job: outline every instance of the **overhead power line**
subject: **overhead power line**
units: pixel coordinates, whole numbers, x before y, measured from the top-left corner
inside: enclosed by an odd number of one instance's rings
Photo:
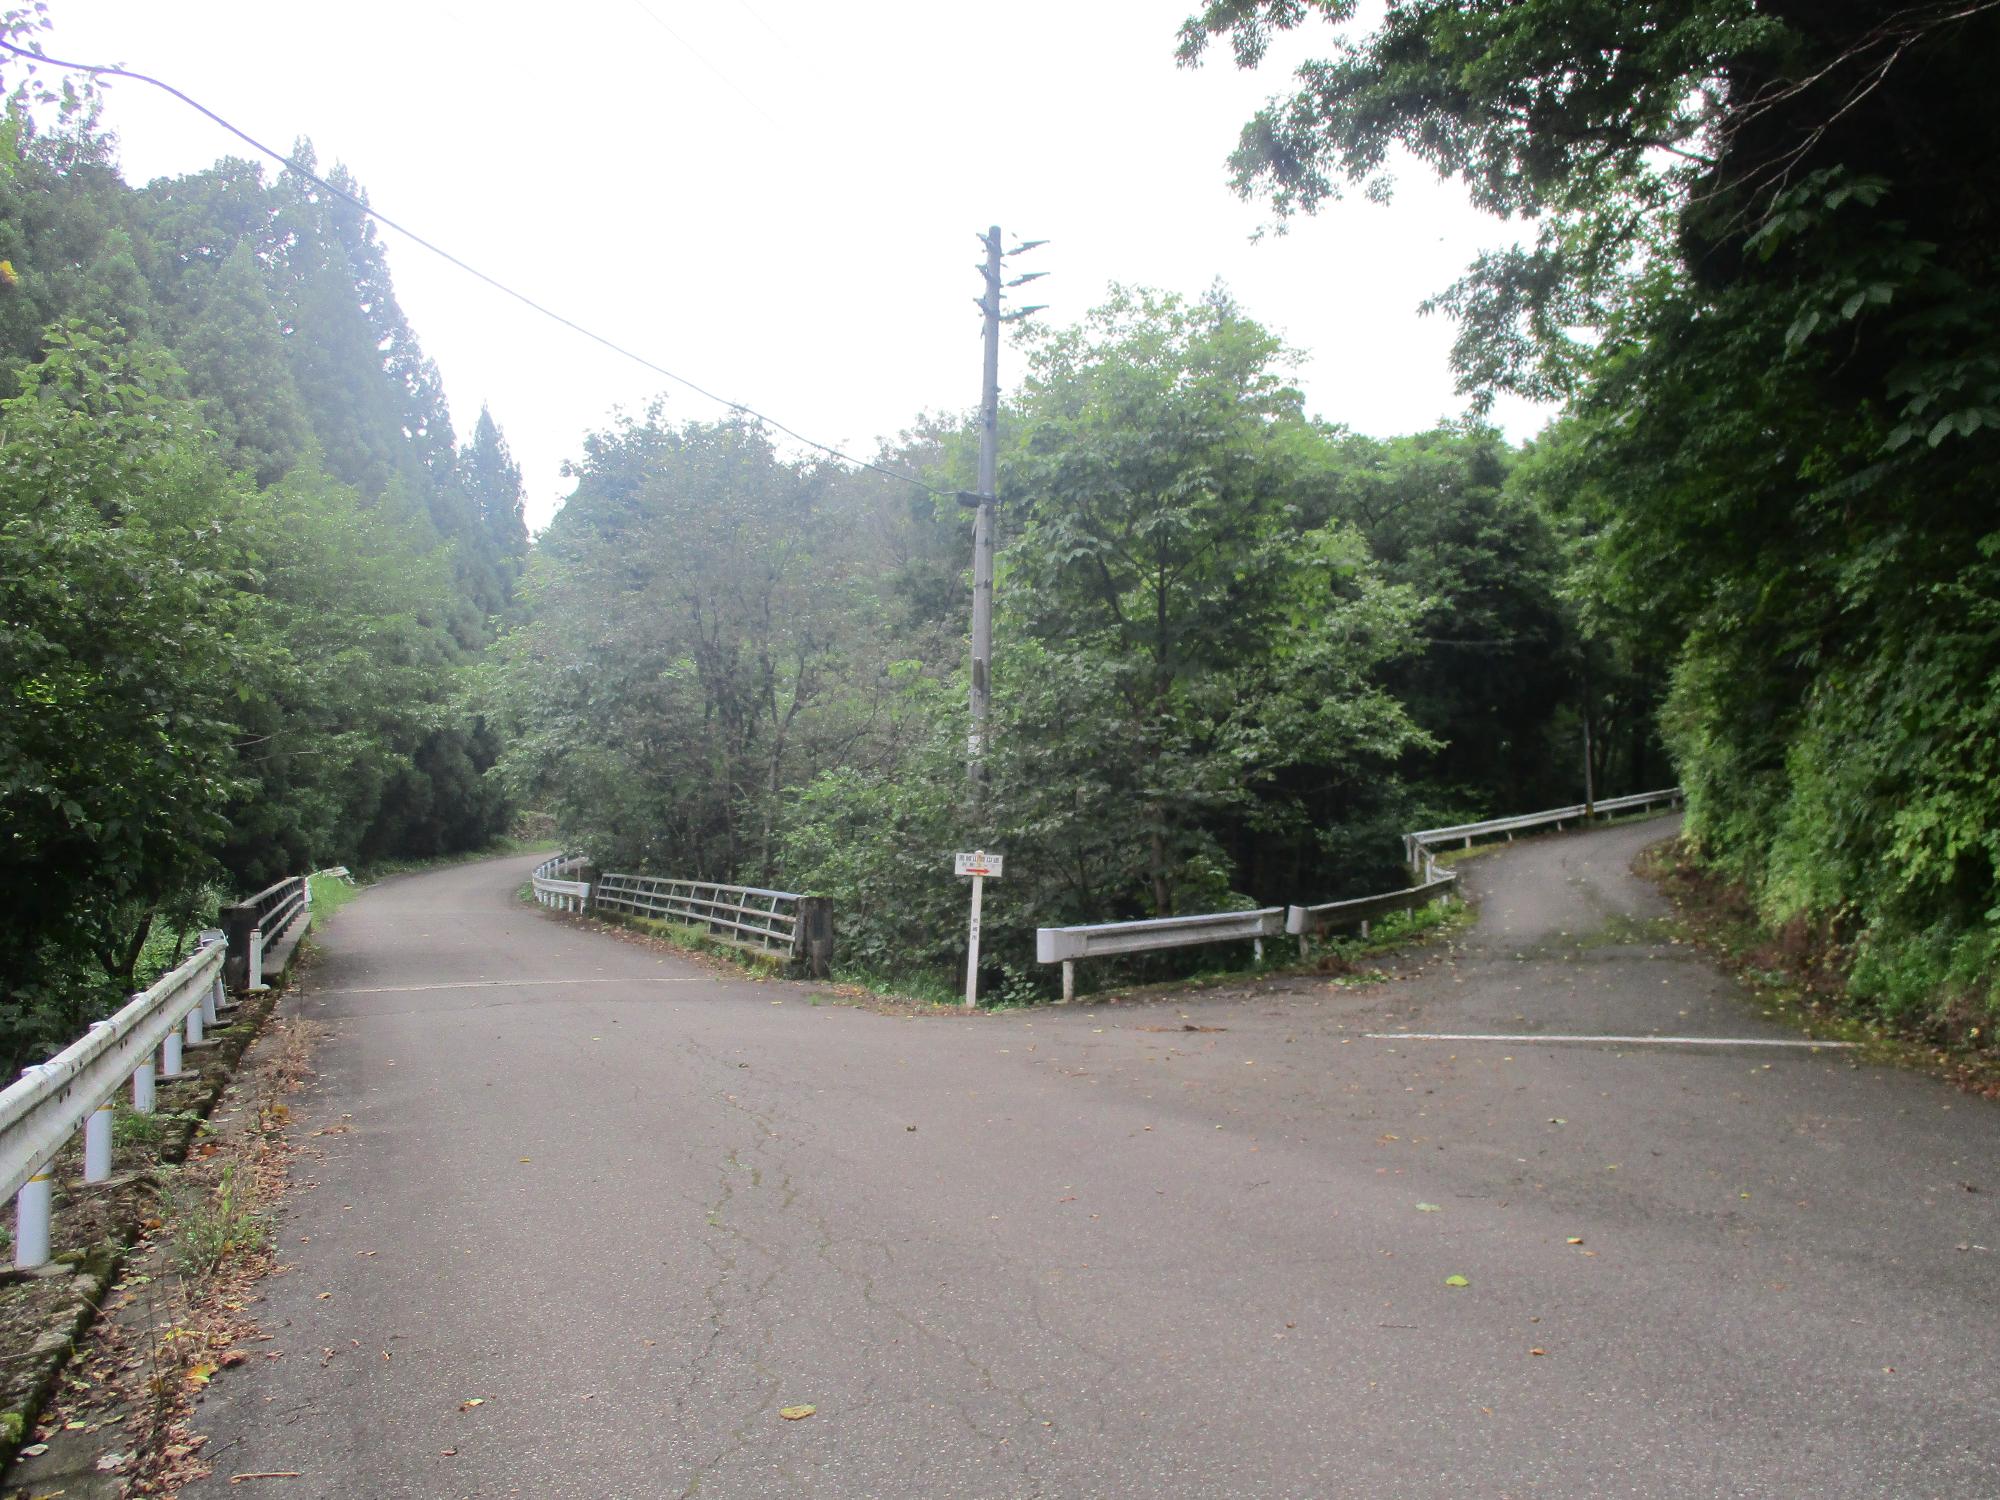
[[[671,37],[691,56],[736,94],[768,123],[775,127],[778,123],[757,101],[693,45],[682,33],[667,22],[644,0],[632,0],[633,4],[661,29]]]
[[[763,423],[810,448],[857,467],[915,486],[934,496],[945,498],[956,494],[933,486],[914,475],[858,458],[812,438],[750,406],[722,396],[554,310],[492,276],[372,207],[366,200],[332,182],[256,138],[215,111],[164,80],[121,67],[66,61],[0,39],[0,49],[34,63],[98,77],[125,78],[162,90],[263,155],[361,211],[376,222],[397,233],[494,290],[596,344],[727,409]]]

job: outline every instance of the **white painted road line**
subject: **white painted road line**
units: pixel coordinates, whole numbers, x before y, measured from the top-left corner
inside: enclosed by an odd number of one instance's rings
[[[1593,1044],[1597,1045],[1796,1048],[1819,1049],[1846,1049],[1856,1046],[1852,1042],[1791,1039],[1559,1034],[1453,1034],[1431,1033],[1369,1033],[1366,1039],[1381,1040],[1500,1043],[1525,1046],[1543,1043]]]
[[[677,977],[657,977],[606,979],[584,978],[503,980],[435,983],[414,985],[367,988],[347,987],[316,991],[321,994],[349,995],[390,994],[451,990],[582,985],[676,984],[707,982],[709,976]]]

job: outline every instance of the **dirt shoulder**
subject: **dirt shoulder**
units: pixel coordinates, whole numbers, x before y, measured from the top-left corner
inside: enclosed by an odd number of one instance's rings
[[[261,1336],[252,1317],[261,1278],[279,1269],[269,1217],[286,1189],[297,1148],[287,1140],[288,1100],[310,1075],[313,1024],[272,1014],[269,999],[237,1018],[235,1046],[203,1065],[205,1097],[162,1092],[163,1129],[183,1135],[176,1158],[125,1171],[115,1192],[100,1196],[89,1213],[56,1213],[65,1241],[98,1236],[54,1275],[21,1278],[0,1295],[8,1348],[39,1347],[45,1363],[18,1457],[0,1487],[5,1500],[61,1495],[66,1500],[173,1494],[184,1481],[206,1471],[202,1439],[188,1427],[193,1405],[215,1373],[258,1357]]]

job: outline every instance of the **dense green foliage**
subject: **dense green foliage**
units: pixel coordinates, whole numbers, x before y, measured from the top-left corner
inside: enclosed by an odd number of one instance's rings
[[[397,309],[380,248],[364,215],[288,173],[272,183],[244,162],[134,190],[122,181],[85,95],[38,128],[17,89],[0,173],[0,595],[0,904],[0,1066],[66,1040],[137,981],[149,932],[212,922],[215,901],[315,865],[478,847],[505,824],[505,799],[487,771],[498,745],[466,700],[461,678],[508,613],[526,547],[517,473],[490,417],[459,450],[435,378]]]
[[[1398,833],[1416,821],[1580,795],[1584,649],[1559,594],[1563,541],[1539,514],[1505,492],[1513,454],[1482,428],[1379,443],[1307,420],[1285,375],[1286,351],[1219,291],[1199,299],[1123,291],[1079,325],[1027,339],[1028,375],[1003,417],[993,734],[981,797],[967,776],[964,655],[969,519],[953,498],[972,470],[969,432],[933,422],[883,458],[929,476],[935,495],[874,473],[785,460],[753,425],[629,421],[592,439],[573,495],[530,562],[528,622],[511,634],[491,687],[511,730],[503,767],[517,795],[553,809],[566,832],[602,864],[809,890],[834,898],[846,962],[863,970],[944,979],[962,959],[964,889],[948,875],[950,852],[976,844],[1008,853],[1008,877],[988,893],[987,950],[996,979],[1027,990],[1033,927],[1353,894],[1398,883]],[[1645,768],[1607,736],[1608,775]]]
[[[2000,977],[2000,754],[1993,709],[2000,673],[1995,477],[2000,465],[2000,240],[1991,75],[2000,58],[2000,12],[1989,6],[1769,0],[1539,0],[1503,7],[1431,0],[1396,6],[1249,125],[1233,163],[1240,188],[1267,192],[1281,213],[1309,209],[1346,183],[1378,188],[1397,142],[1501,212],[1539,217],[1533,246],[1485,258],[1439,302],[1460,317],[1459,365],[1469,385],[1567,397],[1570,415],[1526,467],[1527,488],[1583,536],[1577,589],[1596,631],[1626,658],[1672,664],[1665,723],[1690,793],[1690,835],[1709,857],[1750,884],[1772,921],[1806,923],[1852,950],[1854,991],[1890,1012],[1961,1029],[1992,1010]],[[1225,34],[1243,63],[1258,62],[1274,28],[1354,18],[1349,0],[1218,0],[1183,31],[1186,60]]]

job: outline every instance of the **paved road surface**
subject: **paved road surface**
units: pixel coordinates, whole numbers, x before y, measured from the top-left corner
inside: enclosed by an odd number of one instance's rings
[[[1415,977],[1353,990],[1313,983],[1244,997],[909,1020],[810,1001],[811,987],[729,980],[517,904],[526,858],[388,882],[327,924],[325,961],[294,1006],[331,1026],[301,1127],[315,1152],[281,1229],[288,1263],[260,1310],[285,1357],[223,1374],[203,1405],[218,1473],[190,1494],[319,1497],[1080,1497],[1983,1496],[2000,1493],[2000,1111],[1918,1077],[1853,1067],[1833,1052],[1369,1040],[1384,1031],[1783,1036],[1694,954],[1646,935],[1656,899],[1627,872],[1655,824],[1527,843],[1465,867],[1485,912],[1477,933]],[[226,1484],[232,1472],[296,1470],[303,1478]]]

